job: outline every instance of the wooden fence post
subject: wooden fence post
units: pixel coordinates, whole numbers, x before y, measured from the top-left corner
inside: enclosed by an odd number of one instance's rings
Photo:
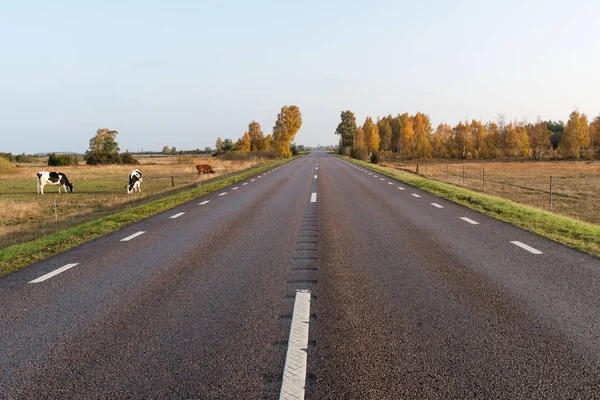
[[[553,197],[552,188],[553,178],[554,177],[550,176],[550,203],[549,207],[552,208],[553,204]]]
[[[482,176],[483,186],[483,190],[481,191],[485,192],[485,168],[482,168]]]
[[[174,178],[175,177],[171,176],[171,182],[173,189],[175,187],[174,182]]]
[[[462,183],[464,187],[465,184],[465,167],[463,164],[462,179]]]

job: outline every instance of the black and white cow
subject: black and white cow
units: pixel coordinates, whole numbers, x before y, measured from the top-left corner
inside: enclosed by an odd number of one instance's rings
[[[45,185],[50,184],[58,185],[58,190],[61,194],[61,186],[64,190],[66,194],[68,191],[73,192],[73,185],[69,181],[64,173],[58,172],[39,171],[37,174],[37,188],[38,194],[44,194],[43,190]]]
[[[129,194],[137,190],[137,191],[141,192],[141,184],[143,175],[141,171],[139,169],[135,169],[131,171],[129,178],[129,183],[126,187],[127,189],[127,193]]]

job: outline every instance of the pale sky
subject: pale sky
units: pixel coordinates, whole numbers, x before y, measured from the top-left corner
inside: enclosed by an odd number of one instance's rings
[[[592,118],[600,113],[600,0],[546,1],[322,1],[104,1],[95,3],[76,1],[0,1],[0,151],[19,153],[58,151],[84,152],[97,128],[105,127],[118,130],[121,150],[161,150],[164,145],[185,149],[213,147],[217,136],[234,140],[244,134],[251,119],[259,121],[265,134],[271,133],[278,110],[284,105],[298,105],[303,115],[303,125],[295,140],[301,145],[334,144],[339,140],[334,134],[342,110],[354,110],[360,125],[366,117],[420,111],[430,115],[434,125],[466,119],[494,120],[503,113],[507,120],[566,119],[575,107]]]

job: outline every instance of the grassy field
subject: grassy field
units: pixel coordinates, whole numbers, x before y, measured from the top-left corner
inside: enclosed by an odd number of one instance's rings
[[[435,194],[441,197],[474,210],[512,224],[523,229],[595,256],[600,258],[600,225],[561,215],[485,193],[428,178],[418,174],[407,172],[395,166],[376,165],[340,156],[351,162],[376,171],[381,174],[409,184]],[[559,168],[561,163],[551,163]],[[418,169],[424,168],[421,163]]]
[[[418,163],[419,175],[439,181],[504,198],[509,200],[596,224],[600,224],[600,161],[511,161],[475,162],[471,161],[461,162],[429,161]],[[382,165],[407,171],[416,172],[417,162],[406,163],[386,160]],[[550,179],[552,175],[552,208],[550,204]]]
[[[172,156],[139,157],[141,163],[138,167],[143,173],[142,193],[127,194],[125,186],[128,182],[129,173],[133,167],[124,165],[94,166],[48,167],[42,158],[36,163],[20,164],[10,172],[0,173],[0,248],[32,240],[45,235],[103,217],[128,208],[145,203],[181,189],[204,184],[208,180],[265,163],[265,160],[243,161],[225,161],[210,157]],[[38,195],[36,187],[36,172],[42,170],[57,170],[65,173],[74,186],[74,193],[58,194],[58,186],[48,185],[44,188],[45,196]],[[213,166],[215,175],[197,175],[195,164],[207,163]],[[171,185],[171,176],[175,184],[175,189]]]

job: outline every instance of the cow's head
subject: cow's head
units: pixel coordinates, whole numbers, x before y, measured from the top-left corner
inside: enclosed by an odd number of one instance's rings
[[[70,192],[74,192],[74,189],[72,184],[70,183],[69,183],[66,185],[68,189]]]

